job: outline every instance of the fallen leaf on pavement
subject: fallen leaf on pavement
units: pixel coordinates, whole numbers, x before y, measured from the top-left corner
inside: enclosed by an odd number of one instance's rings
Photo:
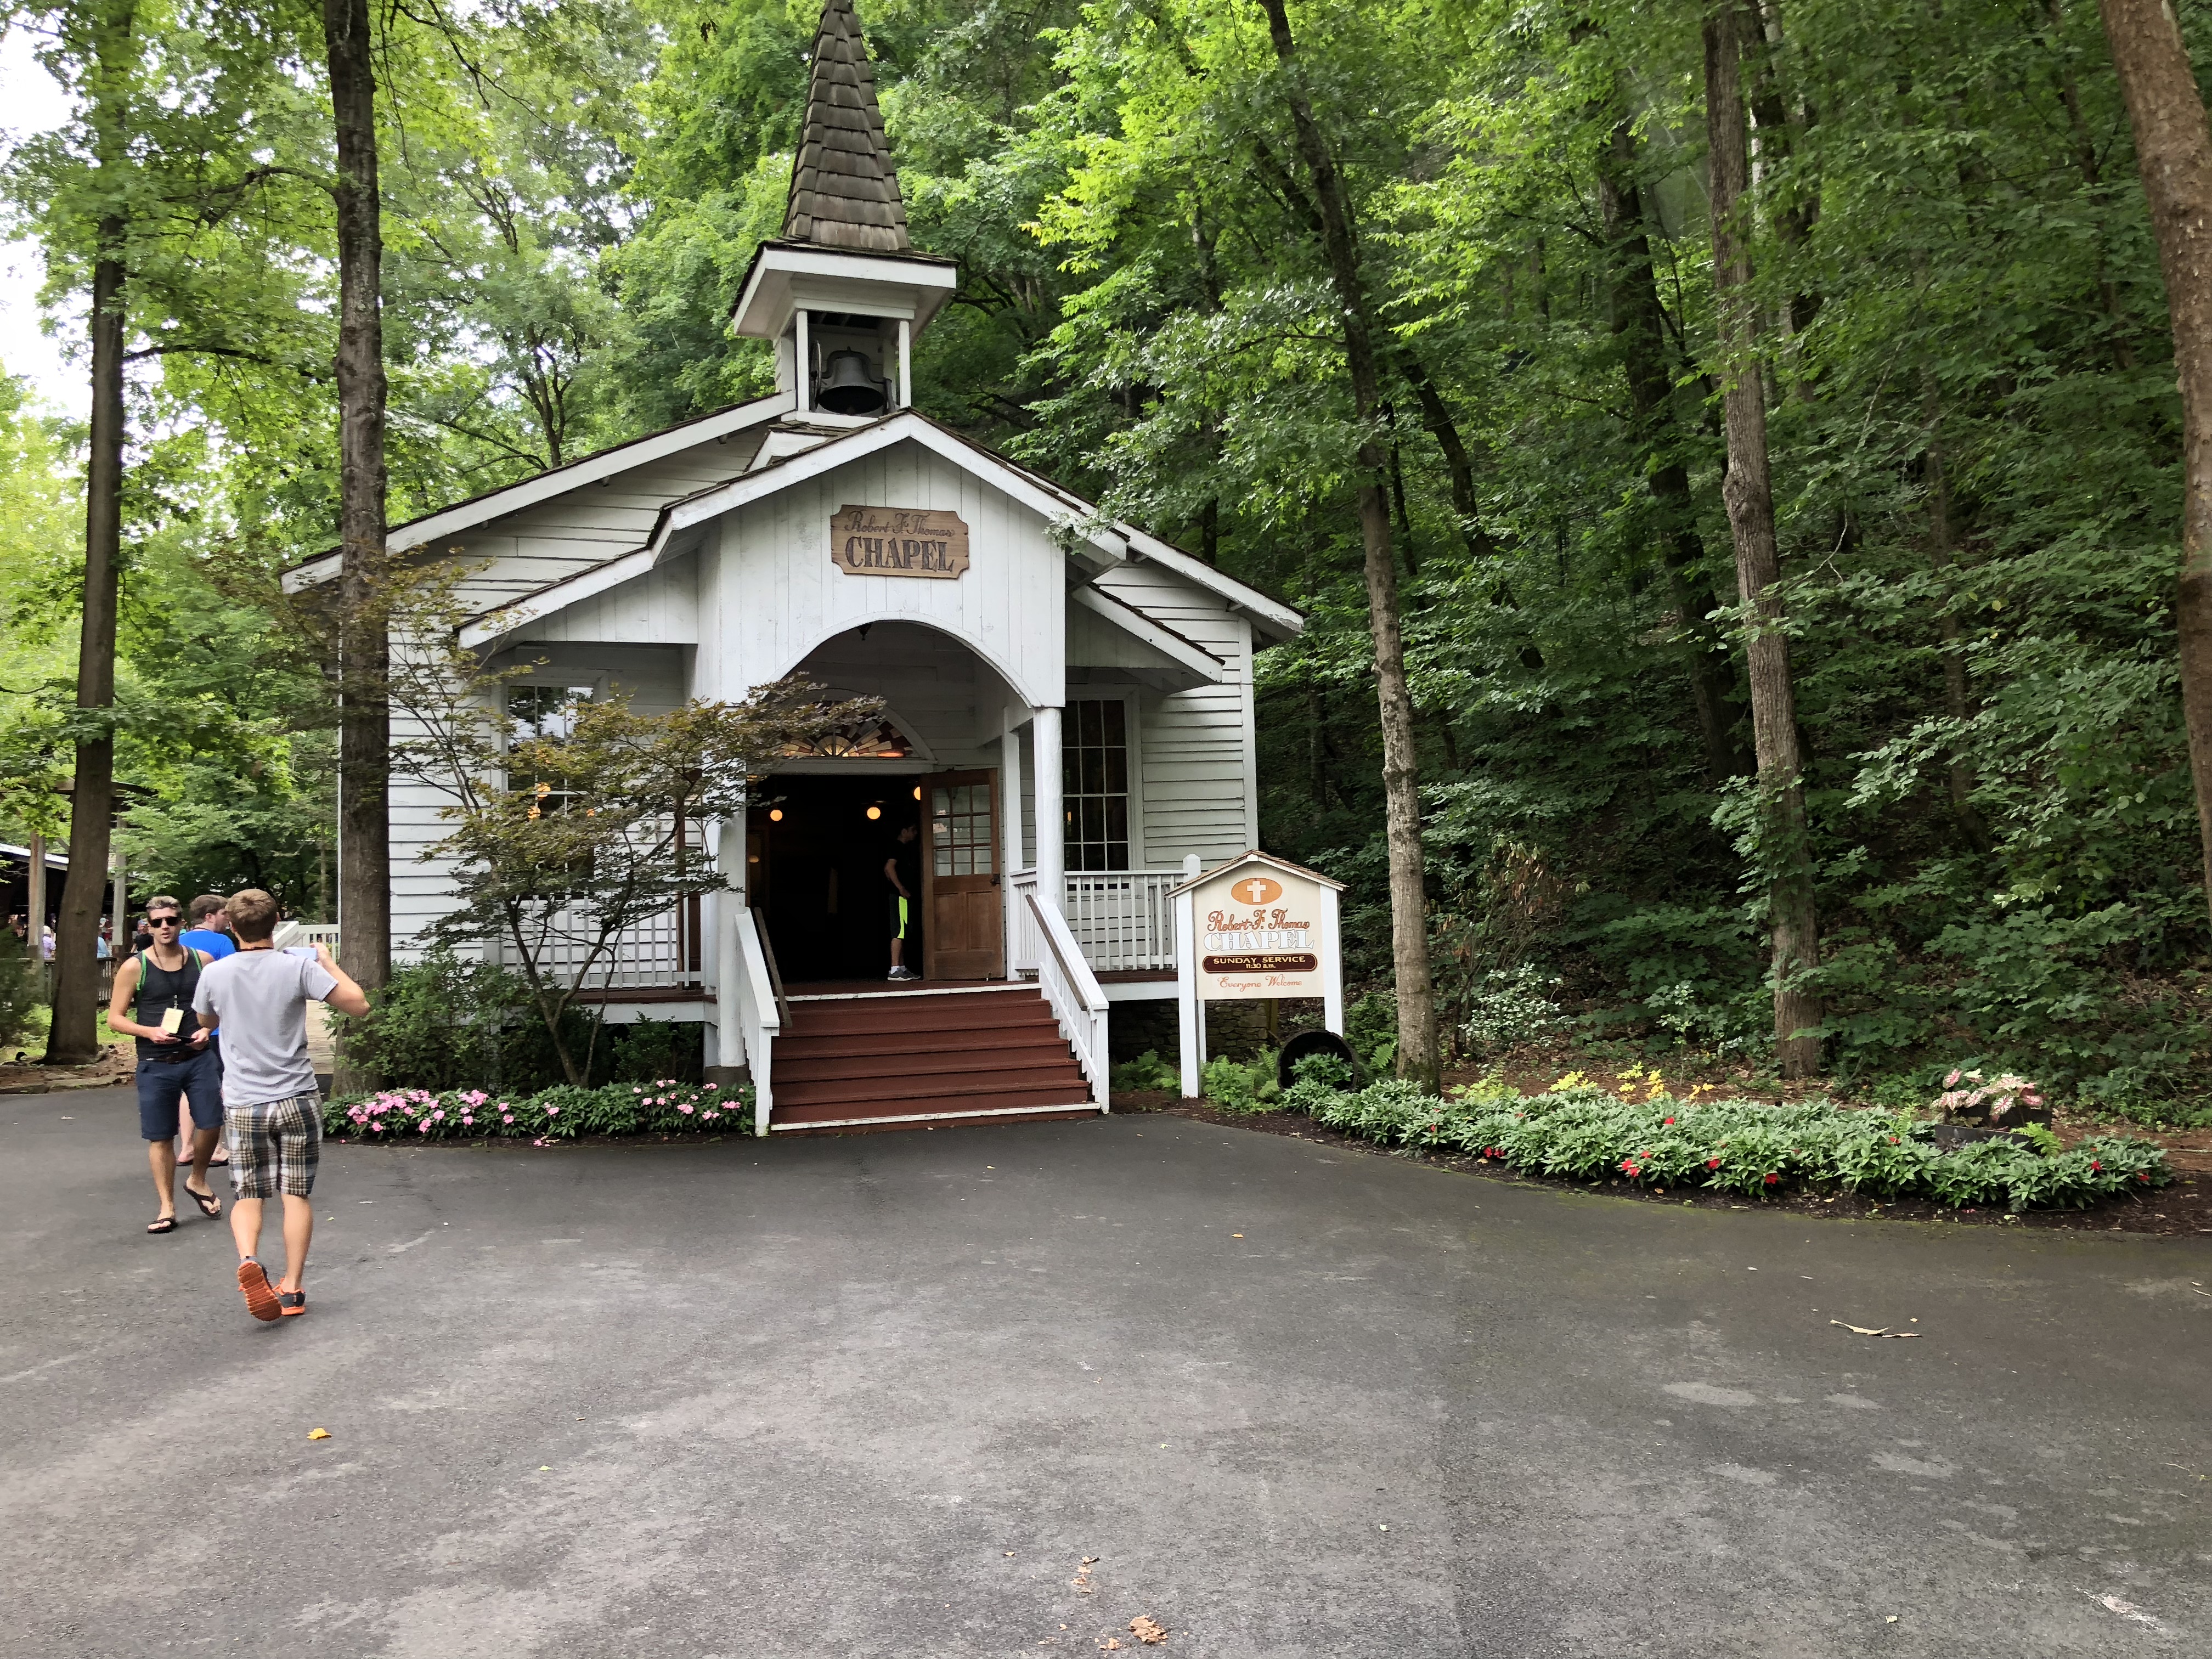
[[[2161,1633],[2165,1628],[2160,1621],[2130,1602],[2111,1594],[2100,1595],[2085,1590],[2081,1590],[2096,1604],[2130,1621]]]
[[[1129,1628],[1145,1644],[1157,1644],[1165,1641],[1167,1634],[1165,1628],[1147,1616],[1140,1615],[1132,1620]]]
[[[1110,1637],[1106,1638],[1099,1644],[1102,1650],[1119,1650],[1122,1645],[1118,1639]]]
[[[1892,1331],[1886,1328],[1861,1328],[1839,1320],[1831,1319],[1831,1326],[1838,1326],[1857,1334],[1867,1336],[1903,1339],[1917,1338],[1920,1333]]]
[[[307,1437],[311,1440],[326,1439],[331,1437],[329,1431],[320,1427],[314,1427],[309,1432]]]

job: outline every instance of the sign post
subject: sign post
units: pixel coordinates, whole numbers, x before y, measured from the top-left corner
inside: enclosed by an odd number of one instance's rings
[[[1340,1036],[1344,1027],[1339,901],[1342,883],[1255,849],[1183,883],[1168,893],[1174,915],[1178,980],[1182,1091],[1186,1098],[1197,1096],[1206,1055],[1204,1007],[1208,1001],[1320,997],[1324,1004],[1324,1026]]]

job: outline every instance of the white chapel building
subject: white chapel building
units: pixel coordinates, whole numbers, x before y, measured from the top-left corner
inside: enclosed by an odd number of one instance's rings
[[[1107,1030],[1112,1005],[1177,994],[1169,889],[1259,844],[1253,670],[1255,651],[1300,632],[1297,612],[912,410],[910,352],[956,289],[955,263],[913,249],[852,0],[826,0],[783,235],[758,249],[733,317],[737,332],[775,343],[776,392],[562,466],[393,529],[389,550],[449,557],[477,568],[462,643],[489,664],[540,664],[548,696],[623,696],[642,710],[729,699],[797,672],[839,696],[882,698],[884,719],[823,754],[776,763],[744,822],[704,827],[726,889],[627,939],[601,993],[607,1018],[702,1022],[710,1075],[750,1077],[763,1132],[1097,1111],[1106,1103]],[[437,793],[396,778],[392,797],[392,948],[404,960],[451,884],[420,853],[446,833]],[[914,981],[887,981],[885,828],[905,819],[922,825]],[[295,570],[295,587],[336,575],[334,554]]]

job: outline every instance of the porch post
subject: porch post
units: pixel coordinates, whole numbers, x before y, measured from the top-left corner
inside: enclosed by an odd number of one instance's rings
[[[1040,900],[1065,913],[1064,808],[1062,793],[1061,708],[1038,705],[1031,709],[1033,758],[1036,769],[1033,787],[1036,817],[1036,868]]]
[[[1013,945],[1021,934],[1014,910],[1015,895],[1011,876],[1020,867],[1024,842],[1024,819],[1021,793],[1022,766],[1018,733],[1019,708],[1009,702],[1002,710],[1001,773],[1000,782],[1002,842],[1000,883],[1005,901],[1005,972],[1009,981],[1019,978]]]
[[[753,1056],[744,1052],[743,1029],[738,1012],[742,966],[739,957],[737,928],[739,913],[748,902],[746,859],[748,815],[741,805],[738,812],[716,825],[715,861],[727,884],[717,896],[715,924],[713,931],[716,1006],[717,1065],[726,1067],[751,1063]]]

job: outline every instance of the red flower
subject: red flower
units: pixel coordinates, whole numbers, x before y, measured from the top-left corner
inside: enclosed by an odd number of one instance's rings
[[[1764,1180],[1765,1184],[1771,1185],[1778,1183],[1779,1179],[1778,1174],[1771,1172],[1765,1176]]]
[[[2090,1166],[2093,1171],[2101,1170],[2102,1166],[2100,1161],[2094,1160]]]
[[[1676,1122],[1676,1119],[1672,1116],[1668,1116],[1662,1121],[1665,1125],[1673,1125]]]
[[[1720,1167],[1721,1161],[1717,1157],[1708,1160],[1706,1166],[1709,1170],[1716,1170]]]
[[[2149,1183],[2150,1176],[2147,1171],[2137,1171],[2136,1177],[2140,1182]]]
[[[1890,1144],[1899,1144],[1899,1138],[1895,1136],[1888,1137]]]

